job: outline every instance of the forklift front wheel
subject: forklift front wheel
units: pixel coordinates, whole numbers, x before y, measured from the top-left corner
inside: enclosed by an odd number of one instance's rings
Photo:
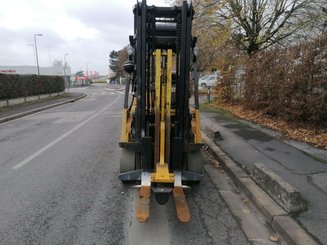
[[[135,152],[130,151],[123,148],[121,149],[120,164],[120,173],[129,172],[135,170]]]

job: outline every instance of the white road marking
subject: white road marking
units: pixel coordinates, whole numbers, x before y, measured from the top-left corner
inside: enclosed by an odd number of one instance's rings
[[[15,165],[12,169],[16,170],[28,163],[34,159],[53,146],[68,136],[81,127],[88,122],[93,119],[97,116],[102,113],[110,107],[117,101],[119,97],[117,97],[114,101],[107,106],[102,109],[95,114],[84,121],[78,125],[50,143],[42,148],[19,163]]]

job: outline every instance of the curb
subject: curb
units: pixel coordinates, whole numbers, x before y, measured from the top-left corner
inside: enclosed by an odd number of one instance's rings
[[[6,117],[0,119],[0,124],[5,122],[9,121],[32,114],[45,110],[55,107],[65,104],[74,102],[87,96],[88,95],[84,94],[80,96],[73,99],[69,99],[69,100],[53,104],[35,109],[20,113],[16,114]]]
[[[288,244],[297,245],[318,245],[318,243],[291,217],[263,190],[255,183],[247,173],[224,152],[201,130],[203,142],[208,146],[210,152],[221,164],[225,171],[253,202],[266,218],[268,222],[274,229]]]
[[[253,167],[251,176],[254,181],[263,189],[285,210],[289,213],[296,213],[308,210],[308,201],[302,197],[301,192],[278,175],[261,163],[255,163]]]
[[[124,88],[105,88],[107,87],[103,88],[108,91],[122,91],[126,88],[122,87]]]

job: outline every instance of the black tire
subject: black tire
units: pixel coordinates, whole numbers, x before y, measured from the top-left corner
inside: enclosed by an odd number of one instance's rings
[[[197,173],[202,175],[203,173],[203,167],[202,154],[200,150],[199,151],[195,151],[191,152],[188,153],[188,169],[186,170]],[[200,182],[201,181],[186,181],[189,183],[194,183],[196,184]]]
[[[135,152],[129,151],[125,149],[122,148],[121,150],[120,163],[120,173],[129,172],[135,170]]]

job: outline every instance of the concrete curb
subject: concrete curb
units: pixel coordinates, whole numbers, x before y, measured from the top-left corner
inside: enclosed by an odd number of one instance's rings
[[[126,88],[125,87],[123,88],[104,88],[105,90],[110,91],[122,91]]]
[[[65,104],[74,102],[87,96],[88,95],[84,94],[80,96],[73,99],[69,99],[69,100],[53,104],[35,109],[20,113],[6,117],[0,119],[0,124],[5,122],[9,121],[32,114],[45,110],[55,107]]]
[[[303,198],[299,190],[297,189],[268,168],[262,163],[255,163],[252,172],[252,179],[273,198],[281,207],[289,213],[295,213],[304,211],[308,209],[308,201]]]
[[[266,218],[268,222],[282,238],[290,244],[299,245],[316,245],[318,244],[307,232],[278,205],[265,191],[261,189],[241,167],[230,158],[202,131],[202,138],[204,142],[208,147],[210,152],[217,158],[226,172],[234,181],[248,196],[262,213]]]

